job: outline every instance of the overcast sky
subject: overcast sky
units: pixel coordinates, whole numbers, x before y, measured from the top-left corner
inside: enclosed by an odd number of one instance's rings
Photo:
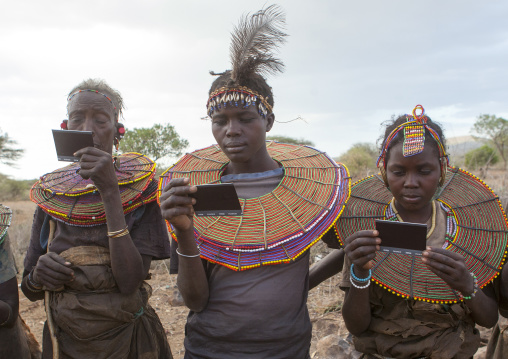
[[[396,115],[410,112],[416,104],[422,104],[429,116],[443,124],[447,137],[467,135],[478,114],[487,113],[508,118],[508,2],[500,0],[487,1],[455,0],[403,0],[287,0],[277,2],[286,10],[288,41],[279,54],[286,66],[285,73],[269,78],[275,97],[274,112],[278,121],[271,133],[306,138],[331,155],[338,156],[356,142],[375,142],[381,131],[380,123]],[[200,120],[206,113],[207,92],[213,79],[207,72],[230,69],[229,56],[230,31],[243,13],[256,11],[269,2],[253,0],[249,1],[91,0],[12,1],[0,0],[0,128],[27,151],[15,169],[0,165],[0,172],[18,179],[35,178],[64,164],[57,161],[51,132],[66,116],[66,93],[84,78],[101,77],[122,93],[127,107],[124,124],[127,128],[148,127],[156,123],[172,123],[181,136],[189,140],[189,151],[214,143],[208,122]],[[306,120],[283,124],[299,116]]]

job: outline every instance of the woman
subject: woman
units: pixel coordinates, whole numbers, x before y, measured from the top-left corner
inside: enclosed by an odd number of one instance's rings
[[[31,359],[40,358],[40,351],[38,344],[33,336],[27,329],[26,325],[19,315],[19,302],[17,280],[16,276],[17,270],[11,250],[7,229],[11,223],[12,212],[9,208],[0,204],[0,358],[8,358]]]
[[[242,20],[233,35],[233,69],[220,75],[212,84],[207,105],[213,135],[218,144],[188,154],[162,176],[160,201],[163,217],[167,219],[178,242],[179,265],[178,286],[186,304],[191,309],[186,325],[185,358],[281,358],[304,359],[309,357],[311,326],[306,304],[308,288],[309,256],[308,248],[318,241],[337,219],[348,196],[348,171],[323,153],[309,147],[266,142],[266,134],[274,124],[272,91],[258,69],[280,70],[283,64],[270,53],[272,46],[281,43],[285,35],[281,30],[284,15],[273,5]],[[219,183],[234,183],[243,211],[243,216],[221,217],[194,217],[193,206],[196,200],[188,196],[197,191],[196,184]]]
[[[155,197],[157,183],[153,179],[156,165],[144,156],[133,153],[112,157],[113,144],[118,144],[125,130],[119,120],[123,106],[121,95],[103,81],[87,80],[75,87],[68,95],[68,120],[61,124],[63,129],[93,132],[94,146],[81,149],[75,153],[80,162],[43,176],[32,188],[31,198],[38,206],[35,213],[30,242],[26,257],[22,290],[31,301],[46,298],[48,321],[43,334],[43,358],[50,358],[53,350],[57,350],[62,358],[169,358],[171,354],[163,328],[155,312],[147,303],[152,289],[145,283],[152,258],[160,259],[169,257],[169,242]]]
[[[354,336],[353,341],[357,350],[364,353],[363,358],[471,358],[481,343],[475,324],[491,328],[497,320],[497,306],[490,283],[498,274],[497,269],[504,261],[507,223],[498,199],[485,184],[466,172],[456,168],[449,168],[443,133],[440,126],[425,116],[421,106],[417,106],[411,115],[402,116],[387,125],[378,164],[382,176],[371,176],[356,183],[352,189],[352,198],[336,228],[346,254],[341,285],[345,292],[342,314],[347,328]],[[420,256],[378,252],[383,242],[374,226],[374,218],[396,221],[427,224],[427,250]],[[339,256],[339,251],[330,256]]]

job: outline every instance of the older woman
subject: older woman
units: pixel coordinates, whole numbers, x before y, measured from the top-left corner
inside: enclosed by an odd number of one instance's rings
[[[124,132],[123,125],[118,122],[123,107],[121,95],[101,80],[87,80],[75,87],[68,95],[68,120],[63,122],[61,127],[68,130],[92,131],[94,146],[81,149],[75,153],[79,162],[43,176],[32,188],[31,198],[38,206],[35,213],[30,243],[25,260],[25,269],[22,290],[31,301],[46,298],[48,317],[43,336],[43,358],[51,357],[52,352],[58,350],[60,357],[79,358],[171,358],[171,352],[159,318],[147,302],[151,292],[149,285],[145,283],[152,259],[169,258],[169,240],[155,198],[157,183],[153,179],[156,165],[143,155],[131,153],[116,157],[112,156],[113,144],[117,145]]]

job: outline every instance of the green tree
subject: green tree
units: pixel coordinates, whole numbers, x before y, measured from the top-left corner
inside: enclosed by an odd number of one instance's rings
[[[119,149],[123,152],[139,152],[149,157],[155,161],[159,161],[171,157],[179,157],[188,145],[188,140],[180,138],[180,137],[172,125],[168,124],[164,125],[160,124],[156,124],[149,128],[135,128],[131,130],[127,130],[123,139],[120,143]]]
[[[470,151],[465,154],[465,164],[468,168],[475,169],[482,168],[483,175],[485,175],[490,165],[494,165],[499,161],[499,157],[497,154],[495,149],[488,145],[484,145],[476,149]]]
[[[22,157],[24,150],[11,147],[17,144],[17,142],[13,140],[9,137],[7,133],[3,133],[0,128],[0,162],[10,166],[15,166],[15,161]]]
[[[497,150],[503,161],[505,171],[506,170],[508,158],[508,122],[506,119],[493,115],[483,114],[478,117],[472,129],[473,136],[476,138],[483,137],[487,138]]]
[[[302,145],[314,146],[314,144],[312,141],[306,140],[302,138],[296,138],[285,136],[277,135],[273,135],[275,136],[267,136],[267,140],[273,140],[278,142],[291,144]]]
[[[346,165],[352,177],[362,177],[377,172],[376,161],[378,156],[378,152],[375,145],[370,143],[356,143],[347,151],[336,159],[337,161]]]

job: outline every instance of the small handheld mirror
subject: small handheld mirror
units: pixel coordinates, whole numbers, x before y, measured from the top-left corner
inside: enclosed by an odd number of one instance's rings
[[[376,220],[376,228],[379,233],[379,237],[381,240],[380,251],[408,255],[417,255],[421,256],[423,251],[426,249],[426,242],[427,226],[424,224],[405,222],[399,222],[380,220]]]
[[[188,195],[196,199],[196,203],[193,205],[195,214],[198,216],[242,216],[242,211],[238,197],[233,183],[223,183],[221,184],[213,184],[197,185],[197,192]]]
[[[93,137],[91,131],[58,130],[52,130],[54,139],[57,156],[59,161],[78,162],[79,158],[74,156],[74,153],[83,148],[88,147],[94,147]]]

